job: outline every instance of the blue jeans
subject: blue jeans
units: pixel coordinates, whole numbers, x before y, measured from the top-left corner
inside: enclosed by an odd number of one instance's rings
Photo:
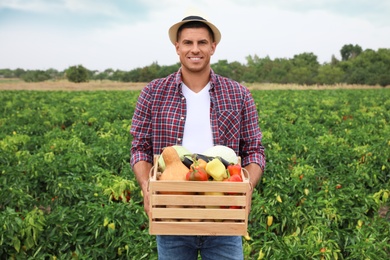
[[[243,260],[242,236],[177,236],[157,235],[157,240],[158,260],[197,260],[199,251],[203,260],[223,260],[227,259],[234,260]]]

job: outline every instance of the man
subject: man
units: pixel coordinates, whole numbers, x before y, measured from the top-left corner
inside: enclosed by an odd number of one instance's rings
[[[152,167],[153,154],[161,154],[163,147],[174,145],[182,145],[192,152],[199,153],[215,145],[224,145],[233,149],[241,158],[243,166],[249,171],[251,186],[255,187],[262,175],[265,165],[264,149],[261,143],[262,135],[258,125],[258,116],[256,107],[249,90],[233,80],[216,75],[210,67],[210,58],[214,53],[221,38],[221,34],[217,27],[200,16],[189,16],[174,25],[169,29],[169,36],[180,58],[181,66],[179,71],[166,77],[152,81],[142,91],[137,103],[132,122],[131,133],[133,137],[131,152],[131,164],[137,180],[144,195],[144,208],[149,217],[149,194],[147,189],[149,172]],[[157,236],[157,246],[159,259],[197,259],[199,251],[203,259],[243,259],[242,238],[238,236]]]

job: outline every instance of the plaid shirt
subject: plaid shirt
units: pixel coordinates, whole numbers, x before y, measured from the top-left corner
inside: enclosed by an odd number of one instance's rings
[[[182,93],[181,84],[181,70],[164,78],[156,79],[149,83],[142,91],[138,99],[132,122],[130,133],[133,137],[131,151],[131,166],[140,161],[147,161],[153,163],[153,155],[162,153],[162,148],[173,145],[181,145],[183,136],[186,116],[186,100]],[[248,89],[233,80],[217,75],[211,69],[210,80],[210,107],[212,132],[214,145],[224,145],[230,147],[241,157],[242,165],[245,166],[250,163],[258,163],[264,172],[265,160],[264,148],[261,143],[262,135],[259,127],[257,110],[251,94]]]

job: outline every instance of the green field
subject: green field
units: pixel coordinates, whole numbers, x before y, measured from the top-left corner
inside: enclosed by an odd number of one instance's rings
[[[148,222],[143,210],[141,194],[129,165],[131,137],[129,133],[132,116],[139,91],[88,91],[84,92],[0,91],[0,259],[157,259],[155,238],[148,235]],[[252,209],[249,221],[250,240],[243,238],[245,259],[390,259],[390,221],[389,217],[390,173],[390,89],[357,90],[251,90],[259,111],[267,162],[264,178],[254,191]],[[122,195],[122,200],[113,199]]]

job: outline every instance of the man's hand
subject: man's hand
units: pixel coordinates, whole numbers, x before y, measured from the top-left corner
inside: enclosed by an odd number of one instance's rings
[[[262,170],[258,164],[252,163],[244,167],[247,171],[249,176],[249,180],[251,188],[250,192],[248,194],[249,198],[247,207],[248,209],[248,214],[249,214],[251,210],[252,198],[253,190],[256,186],[258,182],[259,182],[261,178],[263,173]]]
[[[149,219],[150,219],[151,215],[150,217],[150,194],[148,190],[146,188],[145,192],[144,190],[142,191],[143,195],[143,200],[145,213],[146,213]]]
[[[150,205],[149,180],[149,173],[152,168],[152,164],[148,162],[144,161],[139,161],[133,166],[133,170],[136,177],[138,183],[141,188],[143,195],[144,204],[144,208],[145,212],[150,219]]]

